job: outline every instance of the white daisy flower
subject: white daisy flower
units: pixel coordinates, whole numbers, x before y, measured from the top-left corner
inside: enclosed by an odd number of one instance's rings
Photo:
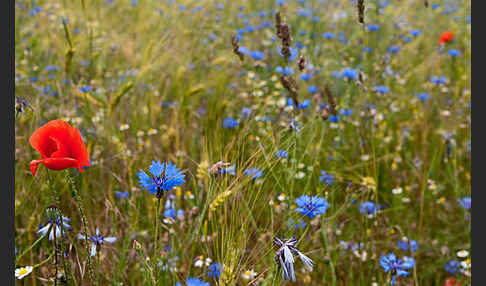
[[[32,266],[24,266],[26,267],[17,268],[15,271],[15,277],[20,280],[21,279],[22,279],[26,276],[32,272],[33,268]]]

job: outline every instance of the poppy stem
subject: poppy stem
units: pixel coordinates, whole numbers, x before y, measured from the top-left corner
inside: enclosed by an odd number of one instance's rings
[[[90,279],[94,285],[96,285],[94,273],[92,264],[91,260],[91,256],[89,248],[88,236],[87,231],[87,222],[83,206],[82,199],[78,191],[73,178],[71,174],[67,170],[66,175],[66,176],[72,189],[72,193],[77,203],[78,209],[79,212],[82,220],[83,228],[83,234],[85,242],[85,248],[87,256],[88,271],[89,273]]]

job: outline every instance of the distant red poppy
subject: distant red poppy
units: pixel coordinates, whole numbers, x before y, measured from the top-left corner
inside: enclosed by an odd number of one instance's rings
[[[53,120],[38,128],[32,135],[29,141],[32,147],[40,153],[42,160],[32,160],[30,163],[30,169],[34,177],[39,164],[45,165],[48,169],[55,170],[62,170],[68,168],[78,168],[81,173],[84,166],[90,166],[89,156],[85,145],[81,137],[80,131],[62,120]]]
[[[448,278],[445,282],[444,286],[461,286],[461,285],[460,281],[457,280],[451,277],[452,278]]]
[[[449,42],[453,39],[453,33],[450,31],[446,31],[442,33],[439,40],[439,44],[441,44]]]

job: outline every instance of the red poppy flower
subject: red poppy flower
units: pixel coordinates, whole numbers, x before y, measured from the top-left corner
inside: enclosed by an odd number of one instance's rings
[[[461,285],[460,281],[457,280],[453,278],[448,278],[445,282],[445,286],[461,286]]]
[[[32,160],[30,163],[30,169],[34,177],[39,164],[45,165],[48,169],[55,170],[62,170],[68,168],[78,168],[81,173],[84,166],[90,166],[89,156],[85,145],[81,137],[80,131],[62,120],[53,120],[38,128],[32,135],[29,141],[32,147],[40,153],[42,160]]]
[[[439,40],[439,44],[441,44],[449,42],[453,39],[453,33],[450,31],[446,31],[442,33]]]

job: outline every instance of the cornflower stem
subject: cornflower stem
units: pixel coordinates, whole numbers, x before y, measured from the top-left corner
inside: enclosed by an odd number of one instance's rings
[[[157,257],[158,249],[158,231],[159,217],[158,219],[159,211],[160,207],[161,197],[158,193],[157,195],[157,199],[155,215],[155,223],[154,221],[155,228],[154,247],[153,264],[154,270],[155,282],[157,282],[158,275],[157,266],[157,262],[155,258]]]
[[[89,247],[88,237],[87,230],[87,223],[82,201],[82,199],[78,191],[73,178],[71,174],[68,172],[66,172],[66,176],[71,186],[72,192],[73,195],[77,203],[78,210],[80,214],[83,226],[83,233],[85,244],[85,248],[87,257],[88,271],[90,278],[91,282],[95,285],[96,285],[94,274]]]
[[[54,238],[53,242],[54,248],[55,268],[55,274],[54,281],[54,285],[57,286],[58,268],[58,262],[57,245],[56,228],[54,228]],[[55,221],[54,224],[56,223]],[[61,223],[62,225],[62,222]]]
[[[71,270],[71,265],[68,265],[66,261],[68,259],[66,259],[64,254],[65,252],[65,245],[66,244],[62,243],[63,238],[61,235],[61,255],[63,266],[64,272],[64,276],[66,280],[66,285],[69,285],[69,280],[72,275]],[[61,216],[61,225],[60,223],[61,234],[65,233],[64,232],[64,226],[62,218],[62,213]]]

